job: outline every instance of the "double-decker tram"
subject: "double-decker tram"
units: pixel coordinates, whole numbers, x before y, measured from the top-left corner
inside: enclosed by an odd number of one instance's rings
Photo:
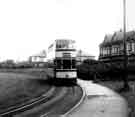
[[[61,82],[63,83],[70,82],[75,83],[77,78],[76,61],[76,54],[75,41],[70,39],[71,40],[67,39],[57,39],[49,48],[52,52],[53,53],[48,56],[50,56],[54,59],[50,60],[54,62],[54,77],[55,81]]]

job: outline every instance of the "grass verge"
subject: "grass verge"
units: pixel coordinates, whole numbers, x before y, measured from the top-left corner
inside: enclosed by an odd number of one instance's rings
[[[5,72],[0,72],[0,112],[2,112],[7,109],[13,106],[14,106],[25,103],[25,102],[37,97],[45,93],[49,90],[50,86],[46,84],[43,80],[39,79],[38,80],[38,75],[33,75],[35,74],[29,75],[32,71],[30,72],[25,74],[24,72],[20,74],[21,73]]]

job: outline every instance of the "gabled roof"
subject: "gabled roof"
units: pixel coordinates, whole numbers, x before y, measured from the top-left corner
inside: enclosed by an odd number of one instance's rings
[[[100,47],[108,45],[112,42],[113,35],[111,34],[107,34],[106,36],[105,34],[104,41],[99,45]]]
[[[112,41],[124,40],[123,39],[124,36],[122,31],[117,31],[119,32],[115,32],[113,35]]]
[[[112,44],[114,44],[121,43],[124,38],[124,35],[122,30],[116,32],[112,35],[113,34],[108,34],[104,37],[104,41],[100,44],[100,47],[104,46],[108,46]],[[127,41],[134,40],[135,42],[135,31],[128,31],[130,32],[126,32],[126,35]]]
[[[111,34],[107,34],[106,36],[105,34],[104,41],[102,42],[106,43],[111,42],[113,35]]]

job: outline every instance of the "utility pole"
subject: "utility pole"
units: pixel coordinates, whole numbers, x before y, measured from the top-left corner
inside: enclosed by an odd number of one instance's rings
[[[126,39],[127,41],[126,36],[126,0],[123,0],[123,27],[124,33],[123,31],[123,36],[124,40],[123,38],[123,43],[124,49],[123,47],[124,51],[124,57],[123,55],[124,59],[124,71],[123,78],[124,84],[123,89],[128,90],[129,88],[128,82],[128,78],[127,69],[128,71],[127,66],[128,60],[127,56],[127,52]]]

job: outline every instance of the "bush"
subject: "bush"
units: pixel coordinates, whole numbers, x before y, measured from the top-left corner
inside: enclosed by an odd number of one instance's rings
[[[121,76],[124,72],[123,66],[122,64],[114,63],[113,64],[100,62],[101,61],[87,60],[85,61],[84,61],[81,65],[77,67],[77,71],[78,77],[83,78],[81,79],[94,80],[98,80],[96,79],[101,80],[122,80],[122,77]]]
[[[96,70],[94,66],[98,63],[97,62],[96,60],[90,60],[88,59],[84,61],[83,62],[81,65],[77,66],[77,73],[78,77],[84,80],[94,80],[96,72]]]

